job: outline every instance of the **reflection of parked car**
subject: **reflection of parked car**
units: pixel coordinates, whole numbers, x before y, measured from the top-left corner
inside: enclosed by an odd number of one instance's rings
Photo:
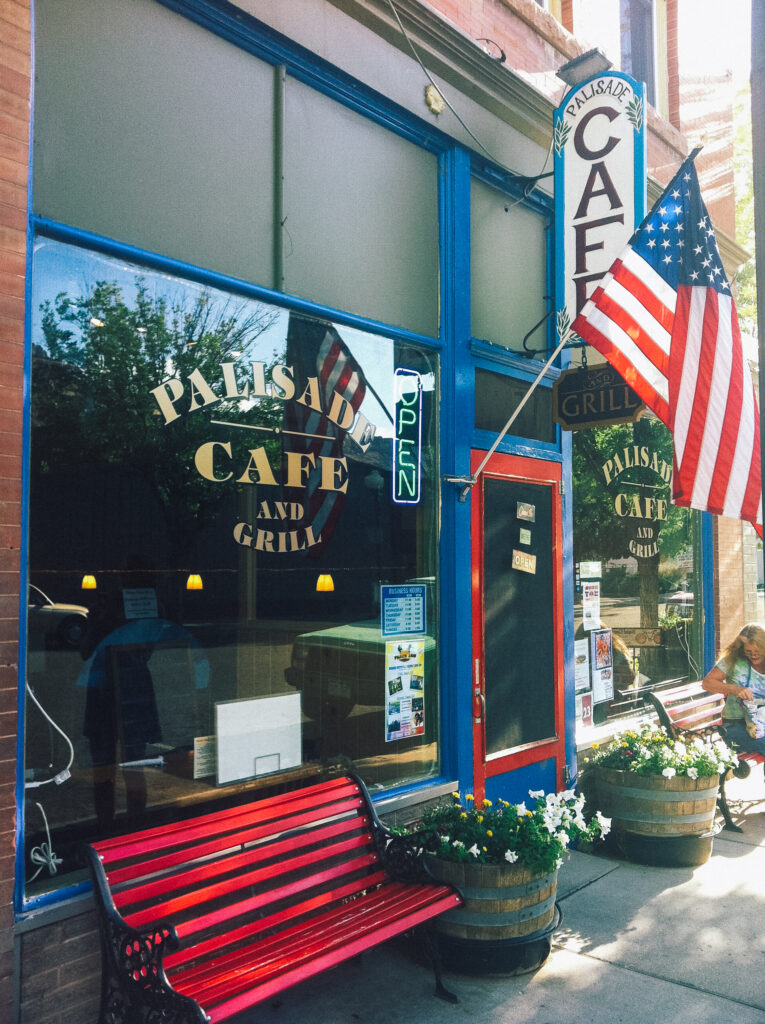
[[[87,624],[88,608],[73,604],[55,603],[37,587],[29,585],[28,625],[30,644],[33,649],[60,647],[71,649],[78,649],[83,638]]]
[[[675,612],[679,617],[686,618],[690,618],[693,616],[694,604],[694,593],[686,591],[679,591],[668,598],[665,605],[665,614]]]

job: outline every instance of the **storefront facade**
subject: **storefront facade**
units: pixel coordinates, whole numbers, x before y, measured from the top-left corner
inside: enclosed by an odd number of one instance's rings
[[[651,507],[634,504],[646,472],[664,487],[667,438],[648,421],[573,436],[553,421],[553,386],[561,368],[550,370],[472,487],[465,486],[555,344],[550,300],[553,278],[552,97],[439,13],[416,3],[228,3],[190,0],[36,0],[28,50],[34,60],[29,177],[8,192],[23,214],[22,251],[6,258],[6,282],[23,274],[21,302],[10,303],[5,425],[13,443],[7,456],[3,705],[8,741],[5,949],[18,1020],[90,1020],[97,997],[96,940],[79,843],[251,798],[348,765],[362,775],[383,813],[403,818],[456,788],[513,800],[573,783],[584,714],[575,643],[595,613],[583,605],[584,564],[601,563],[597,627],[630,630],[618,598],[639,592],[637,627],[652,626],[676,581],[695,595],[681,615],[686,664],[660,664],[638,636],[627,645],[632,681],[696,674],[715,645],[698,610],[714,604],[711,524],[690,513],[672,522],[658,491]],[[573,56],[577,45],[540,9],[547,33],[541,66]],[[672,166],[682,141],[667,128],[651,136],[652,166]],[[540,37],[533,2],[510,5],[530,44]],[[592,675],[590,711],[598,722],[624,711],[614,693],[595,702]],[[23,69],[7,78],[23,124]],[[458,119],[422,72],[427,65],[461,113]],[[670,578],[659,583],[659,561],[672,563]],[[21,3],[16,50],[25,40]]]

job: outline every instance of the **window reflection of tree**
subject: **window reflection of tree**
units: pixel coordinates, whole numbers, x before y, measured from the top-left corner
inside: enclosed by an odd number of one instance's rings
[[[165,427],[151,391],[171,375],[184,379],[196,368],[208,382],[219,382],[222,362],[233,362],[240,389],[245,383],[257,340],[278,318],[280,311],[253,303],[217,302],[208,292],[191,299],[151,294],[143,278],[137,275],[135,299],[129,304],[117,282],[99,282],[85,294],[73,298],[63,292],[41,304],[43,345],[35,345],[33,353],[33,388],[32,447],[38,487],[45,488],[73,473],[92,481],[112,467],[147,481],[165,519],[172,557],[183,560],[200,522],[221,500],[220,488],[194,471],[194,453],[203,441],[224,437],[246,453],[251,437],[229,437],[229,432],[209,424],[209,416],[188,413],[188,394],[183,397],[185,415]],[[268,398],[245,410],[239,400],[223,400],[215,405],[221,419],[279,427],[283,402]],[[276,472],[280,464],[280,444],[265,432],[261,441]]]

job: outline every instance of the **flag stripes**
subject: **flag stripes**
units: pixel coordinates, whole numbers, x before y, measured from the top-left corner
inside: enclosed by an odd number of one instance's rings
[[[576,319],[572,329],[602,353],[672,432],[674,445],[673,500],[676,504],[762,524],[759,412],[750,373],[744,352],[735,308],[707,212],[701,197],[693,161],[687,160]]]

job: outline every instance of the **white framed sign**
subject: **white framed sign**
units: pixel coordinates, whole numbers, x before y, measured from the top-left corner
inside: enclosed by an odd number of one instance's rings
[[[554,113],[556,269],[556,328],[559,341],[646,214],[646,110],[644,85],[622,72],[608,71],[595,76],[570,90]]]

